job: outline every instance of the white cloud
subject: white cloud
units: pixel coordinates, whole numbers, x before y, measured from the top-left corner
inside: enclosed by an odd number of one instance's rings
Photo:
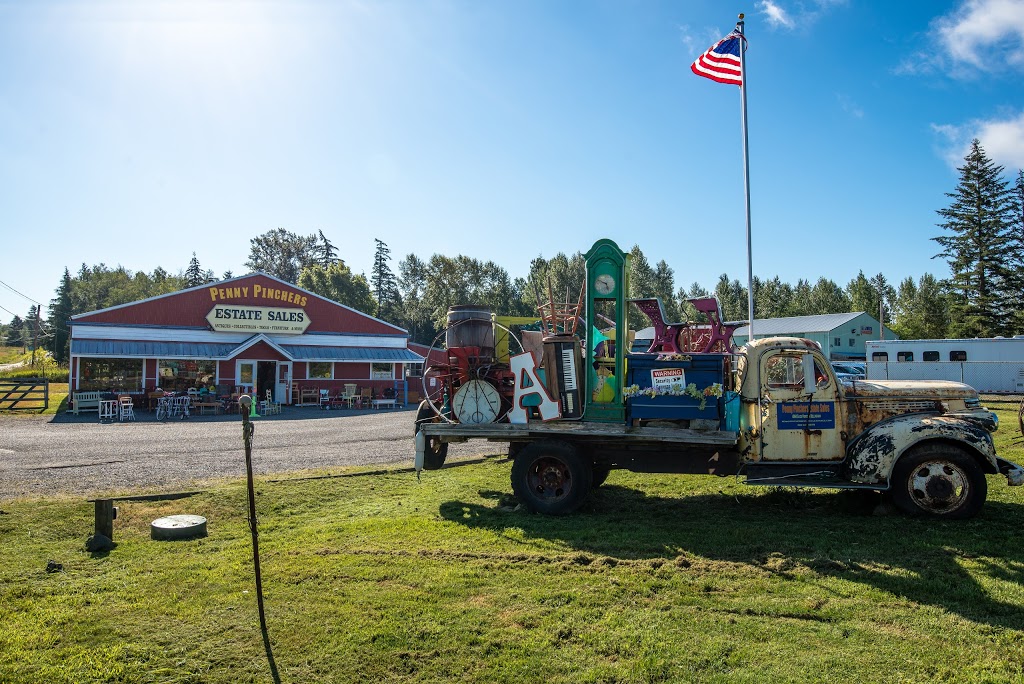
[[[783,27],[788,28],[794,28],[794,23],[787,13],[782,7],[771,0],[762,0],[756,4],[757,9],[765,16],[770,26],[773,28]]]
[[[1008,65],[1019,67],[1024,66],[1024,0],[968,0],[950,15],[936,20],[940,44],[953,63],[964,64],[983,70],[996,70]]]
[[[698,57],[710,47],[726,35],[728,31],[723,32],[719,29],[709,27],[705,27],[698,31],[693,31],[689,25],[679,25],[680,39],[688,53],[692,53],[694,58]]]
[[[759,0],[755,5],[756,9],[762,14],[771,28],[783,28],[791,30],[802,28],[806,28],[814,23],[825,13],[836,7],[847,4],[847,0],[814,0],[813,4],[797,1],[793,10],[786,9],[778,0]]]
[[[971,140],[977,138],[988,156],[997,164],[1005,167],[1009,172],[1024,168],[1024,111],[1018,114],[999,119],[975,120],[959,126],[947,124],[932,124],[932,131],[943,139],[941,155],[952,168],[961,166],[970,146]]]
[[[864,111],[862,107],[854,101],[848,95],[841,93],[837,93],[836,96],[841,109],[846,113],[858,119],[864,117]]]

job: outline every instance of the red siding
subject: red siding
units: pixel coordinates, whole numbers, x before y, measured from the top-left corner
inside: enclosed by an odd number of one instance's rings
[[[251,275],[164,297],[142,301],[109,311],[84,315],[75,322],[112,323],[126,325],[158,325],[208,328],[206,317],[215,304],[223,303],[256,306],[275,306],[304,309],[311,322],[306,332],[385,334],[404,334],[404,330],[327,300],[294,286],[287,285],[263,275]]]
[[[362,380],[369,380],[370,374],[370,364],[366,363],[339,362],[335,364],[335,379]]]
[[[218,363],[219,367],[218,372],[219,382],[222,384],[235,384],[235,362],[233,361],[221,361]]]
[[[288,361],[286,357],[265,342],[261,341],[244,351],[234,357],[234,359]]]

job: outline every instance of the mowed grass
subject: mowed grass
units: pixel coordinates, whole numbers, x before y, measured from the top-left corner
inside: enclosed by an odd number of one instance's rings
[[[1024,680],[1024,552],[1018,538],[1024,522],[1024,493],[991,476],[989,501],[979,518],[961,523],[871,515],[873,506],[853,493],[752,488],[727,478],[614,473],[575,516],[550,518],[517,511],[508,493],[510,463],[498,458],[431,473],[345,471],[341,477],[257,481],[263,578],[270,637],[283,682],[740,682],[821,681],[902,682],[1011,682]],[[120,502],[115,551],[89,555],[82,546],[92,527],[92,504],[67,498],[0,503],[0,682],[226,682],[271,681],[258,626],[244,482],[218,483],[199,496],[170,502]],[[210,536],[185,542],[150,542],[149,522],[172,512],[207,516]],[[1016,412],[1005,411],[1002,454],[1020,460],[1020,448],[1012,444]],[[50,559],[63,563],[63,572],[45,572]],[[258,432],[254,460],[261,458]]]

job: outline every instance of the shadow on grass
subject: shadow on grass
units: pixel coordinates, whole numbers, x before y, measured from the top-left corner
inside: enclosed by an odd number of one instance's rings
[[[988,501],[981,515],[970,521],[947,521],[909,518],[899,515],[871,516],[878,499],[856,492],[829,492],[806,490],[774,490],[737,494],[708,494],[667,498],[620,486],[605,486],[595,491],[580,511],[568,517],[551,517],[510,510],[495,492],[480,492],[482,497],[496,501],[494,506],[452,501],[441,504],[440,515],[454,522],[503,534],[511,527],[522,531],[522,538],[553,540],[579,551],[625,560],[662,558],[669,561],[687,555],[754,566],[792,580],[809,568],[820,576],[835,577],[868,585],[914,602],[937,606],[975,622],[1024,630],[1024,613],[1019,605],[997,600],[981,582],[1024,583],[1024,547],[1006,542],[1015,538],[1024,521],[1023,507]]]

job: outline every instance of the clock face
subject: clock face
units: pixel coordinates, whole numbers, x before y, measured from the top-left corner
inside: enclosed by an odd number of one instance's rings
[[[610,294],[614,289],[616,284],[614,277],[608,274],[601,274],[595,279],[594,286],[597,293],[604,295]]]
[[[456,391],[452,403],[452,407],[459,422],[466,424],[482,424],[494,422],[500,413],[501,401],[498,392],[493,385],[483,380],[473,379],[466,383]]]

